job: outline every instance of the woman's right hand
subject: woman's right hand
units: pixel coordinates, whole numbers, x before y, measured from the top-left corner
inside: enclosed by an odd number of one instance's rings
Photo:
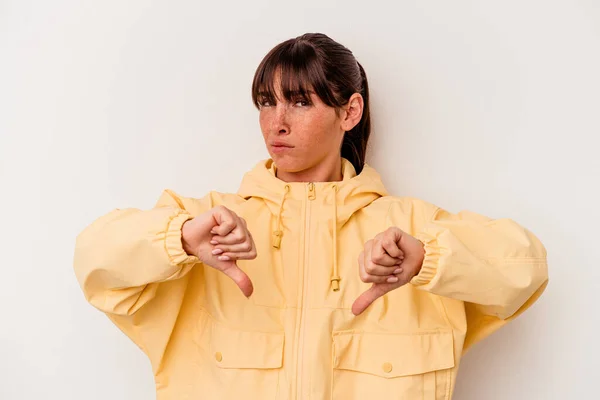
[[[187,253],[198,257],[201,262],[223,272],[233,280],[248,298],[253,292],[253,285],[249,278],[236,264],[237,259],[255,259],[257,254],[255,244],[243,218],[239,217],[232,211],[223,206],[218,206],[184,223],[182,227],[182,246]]]

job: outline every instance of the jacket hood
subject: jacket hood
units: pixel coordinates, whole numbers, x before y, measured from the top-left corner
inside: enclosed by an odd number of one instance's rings
[[[335,190],[337,224],[342,225],[356,212],[380,197],[389,195],[379,175],[375,169],[365,164],[361,173],[357,175],[352,163],[346,159],[342,157],[342,181],[334,182],[314,182],[318,190],[325,193]],[[245,174],[237,194],[246,199],[253,197],[262,198],[274,216],[280,212],[282,197],[285,193],[299,187],[303,190],[307,182],[296,182],[288,183],[276,177],[276,167],[272,159],[260,161],[251,171]]]

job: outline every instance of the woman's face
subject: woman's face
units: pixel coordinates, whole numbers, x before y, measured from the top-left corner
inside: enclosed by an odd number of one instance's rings
[[[278,170],[290,173],[296,173],[313,169],[324,163],[334,163],[339,156],[344,133],[343,122],[335,109],[324,104],[314,92],[310,92],[310,98],[304,98],[295,95],[290,102],[283,97],[277,77],[274,83],[276,98],[272,103],[264,100],[260,101],[260,115],[259,119],[262,132],[268,151]]]

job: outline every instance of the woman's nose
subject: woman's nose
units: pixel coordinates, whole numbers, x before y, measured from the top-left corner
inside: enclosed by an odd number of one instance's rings
[[[278,133],[281,134],[289,132],[289,128],[287,118],[287,106],[281,102],[277,104],[275,111],[275,117],[273,120],[274,125],[272,130]]]

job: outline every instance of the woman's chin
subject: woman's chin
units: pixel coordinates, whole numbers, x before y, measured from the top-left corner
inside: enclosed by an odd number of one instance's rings
[[[307,164],[306,160],[301,160],[297,158],[288,155],[276,154],[271,154],[271,158],[272,158],[275,165],[279,171],[290,173],[294,173],[305,170],[307,168]]]

